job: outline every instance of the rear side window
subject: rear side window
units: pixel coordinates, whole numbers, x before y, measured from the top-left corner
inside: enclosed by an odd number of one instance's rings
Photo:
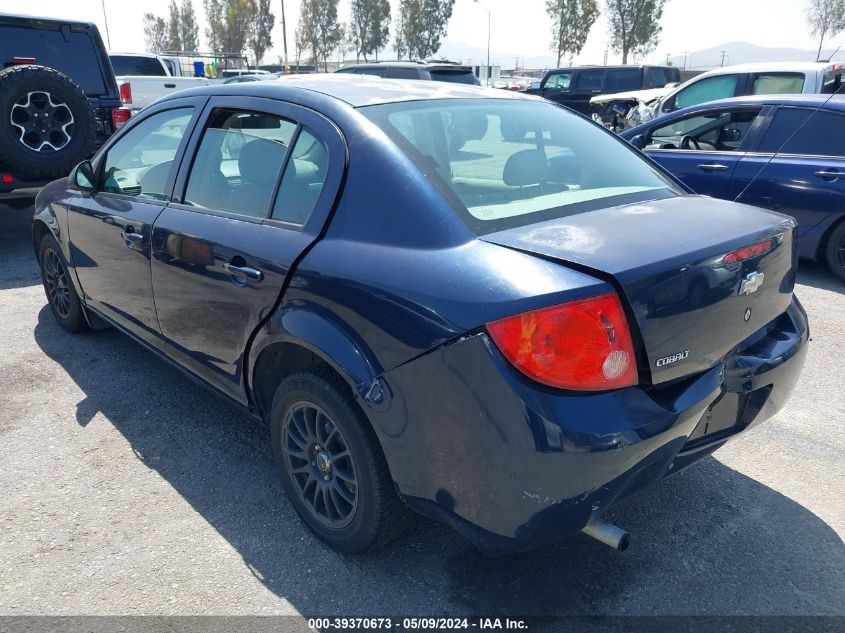
[[[386,77],[387,73],[387,67],[381,66],[362,66],[358,67],[354,67],[346,69],[341,69],[337,72],[341,72],[349,74],[358,74],[381,77],[382,78]]]
[[[619,92],[638,90],[642,88],[642,70],[637,68],[630,69],[615,69],[609,71],[604,91],[611,94]]]
[[[759,151],[765,153],[775,153],[837,157],[845,157],[845,115],[827,111],[818,111],[806,108],[780,108],[776,113],[761,143]]]
[[[271,218],[300,226],[306,223],[316,205],[325,182],[328,165],[328,153],[325,145],[307,130],[303,128],[296,141],[291,158],[285,170]]]
[[[759,74],[754,76],[752,88],[752,94],[799,94],[803,92],[805,78],[803,74],[799,73],[779,73],[775,74]]]
[[[162,200],[167,197],[166,186],[173,168],[173,162],[193,114],[193,108],[179,108],[152,115],[132,128],[109,149],[103,164],[101,191],[106,192]]]
[[[549,89],[569,89],[572,76],[572,72],[567,72],[565,73],[557,73],[550,75],[546,81],[544,88]]]
[[[675,108],[678,109],[707,102],[734,96],[738,80],[738,75],[733,74],[706,78],[694,83],[678,92],[675,98]]]
[[[663,88],[669,83],[678,82],[680,78],[678,69],[671,68],[651,67],[647,69],[645,85],[646,88]]]
[[[71,29],[64,34],[58,29],[24,28],[13,26],[0,26],[0,63],[5,63],[15,56],[35,58],[37,64],[53,68],[67,75],[80,86],[87,96],[97,96],[109,94],[103,75],[101,63],[94,40],[89,34],[88,30],[80,31],[78,27]]]
[[[115,75],[120,76],[132,75],[137,76],[167,76],[165,69],[161,62],[156,58],[140,56],[118,55],[111,55],[110,59]]]
[[[406,102],[365,107],[360,110],[380,126],[446,196],[470,228],[481,234],[598,208],[671,196],[677,192],[674,186],[626,144],[582,117],[547,102],[517,102],[489,99]]]
[[[578,73],[576,77],[576,88],[584,90],[596,90],[602,88],[605,74],[605,70],[583,70]]]
[[[434,70],[430,70],[431,79],[435,81],[473,85],[479,84],[478,80],[472,71],[468,70],[459,70],[438,69]]]
[[[220,110],[212,116],[205,131],[192,166],[185,195],[184,204],[255,218],[268,218],[272,197],[297,124],[274,115],[252,112]]]
[[[416,68],[398,67],[390,67],[388,74],[388,78],[401,79],[419,79],[419,72]]]

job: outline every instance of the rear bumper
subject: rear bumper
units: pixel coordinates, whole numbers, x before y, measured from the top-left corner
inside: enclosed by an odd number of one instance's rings
[[[451,524],[479,548],[490,553],[504,553],[554,542],[579,532],[592,515],[601,514],[612,502],[687,466],[777,412],[788,399],[803,365],[809,333],[804,309],[794,300],[787,312],[757,332],[708,371],[669,386],[648,389],[632,388],[597,394],[567,394],[535,384],[511,368],[485,334],[480,333],[444,347],[383,375],[384,400],[367,410],[383,445],[393,478],[407,502],[421,512]]]

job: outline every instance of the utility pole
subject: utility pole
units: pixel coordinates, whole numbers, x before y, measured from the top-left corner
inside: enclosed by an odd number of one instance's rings
[[[722,49],[721,54],[721,60],[720,67],[724,67],[725,59],[726,55],[726,51]]]
[[[283,32],[283,41],[284,63],[284,74],[289,74],[288,52],[287,43],[286,30],[285,7],[284,0],[280,0],[281,4],[281,21]]]
[[[687,65],[687,58],[689,54],[689,51],[684,51],[684,58],[683,69],[686,69]]]
[[[108,49],[111,50],[109,30],[107,17],[105,5],[105,0],[101,0],[104,19],[106,32]]]
[[[474,0],[474,2],[480,5],[488,14],[488,19],[487,58],[486,85],[490,87],[490,82],[492,71],[490,64],[490,57],[491,35],[491,14],[488,8],[479,0]]]

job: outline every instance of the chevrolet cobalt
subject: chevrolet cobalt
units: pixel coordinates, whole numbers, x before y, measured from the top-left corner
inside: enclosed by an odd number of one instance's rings
[[[583,117],[535,97],[470,86],[335,76],[203,87],[164,98],[131,119],[93,158],[42,190],[36,202],[33,239],[50,308],[59,325],[72,332],[113,326],[269,426],[281,486],[305,524],[332,547],[345,552],[369,551],[399,534],[406,506],[447,523],[485,552],[502,553],[549,544],[582,531],[622,550],[629,536],[600,518],[615,501],[684,468],[780,410],[796,383],[808,345],[807,316],[793,293],[797,258],[794,219],[773,212],[690,194],[684,186],[629,145]],[[520,140],[507,140],[501,131],[518,126],[529,130]]]

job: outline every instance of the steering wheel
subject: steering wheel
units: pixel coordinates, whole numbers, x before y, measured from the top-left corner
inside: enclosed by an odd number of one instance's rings
[[[681,139],[680,144],[680,148],[689,150],[690,149],[701,150],[701,148],[697,141],[694,137],[688,135],[684,135]]]

